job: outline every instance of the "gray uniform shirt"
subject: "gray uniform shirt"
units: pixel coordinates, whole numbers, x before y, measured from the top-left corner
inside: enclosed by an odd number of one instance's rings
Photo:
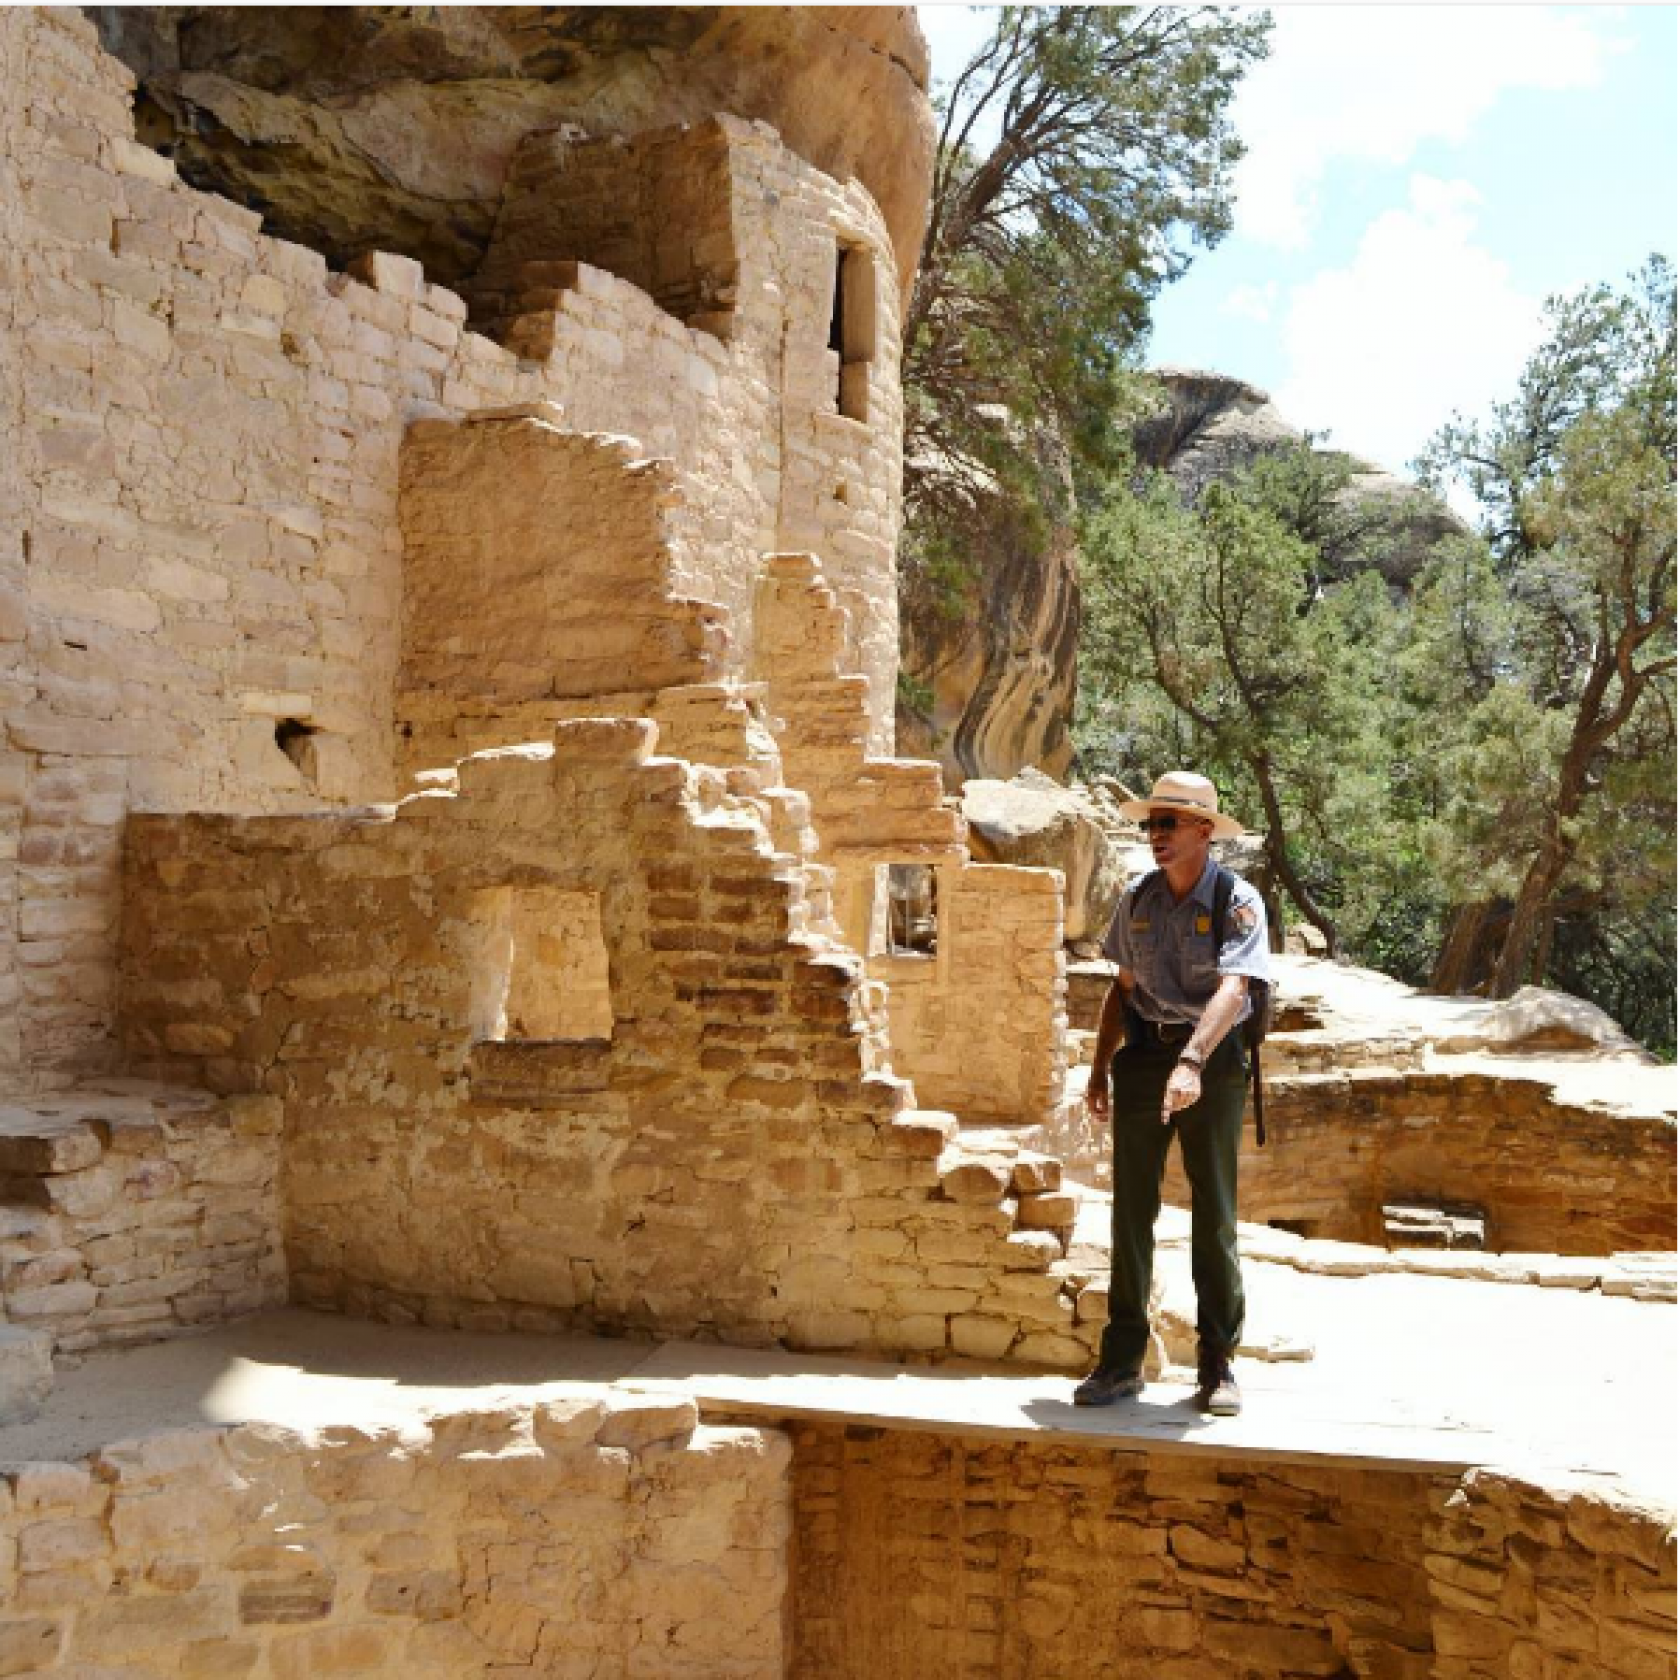
[[[1135,977],[1134,1004],[1145,1019],[1164,1024],[1197,1023],[1223,976],[1234,974],[1271,981],[1265,909],[1257,889],[1239,876],[1235,878],[1222,947],[1214,951],[1212,919],[1218,864],[1210,857],[1198,882],[1182,903],[1176,903],[1164,874],[1157,870],[1133,883],[1121,899],[1103,946],[1103,954]],[[1239,1022],[1249,1015],[1252,1006],[1245,998]]]

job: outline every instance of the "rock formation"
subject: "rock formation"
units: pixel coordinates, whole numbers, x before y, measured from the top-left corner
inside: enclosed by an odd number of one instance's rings
[[[526,134],[570,124],[591,135],[626,134],[726,112],[771,123],[791,148],[837,179],[856,175],[881,207],[905,285],[920,249],[933,144],[926,47],[910,7],[480,7],[214,8],[209,7],[88,7],[106,46],[137,75],[140,136],[172,156],[185,180],[262,211],[269,230],[321,251],[339,266],[368,249],[403,253],[423,262],[432,279],[452,285],[475,271],[488,243],[510,158]]]
[[[1080,617],[1077,554],[1070,530],[1056,530],[1043,545],[1030,541],[1002,508],[977,508],[961,580],[937,591],[925,590],[906,601],[900,656],[907,679],[900,687],[898,719],[902,747],[938,759],[952,788],[970,777],[1007,779],[1027,766],[1060,777],[1072,762],[1070,729],[1076,688]]]
[[[1196,497],[1207,484],[1237,475],[1261,456],[1300,444],[1307,435],[1283,418],[1269,394],[1244,381],[1215,372],[1168,367],[1152,370],[1163,391],[1163,405],[1135,429],[1135,444],[1140,464],[1168,472],[1187,500]],[[1344,503],[1378,525],[1380,534],[1370,545],[1371,561],[1393,587],[1404,586],[1415,576],[1436,543],[1468,529],[1439,499],[1380,466],[1350,457],[1353,475],[1343,495]]]

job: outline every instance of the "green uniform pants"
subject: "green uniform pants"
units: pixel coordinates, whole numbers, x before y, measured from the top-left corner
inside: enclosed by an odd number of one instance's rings
[[[1114,1057],[1110,1078],[1113,1143],[1113,1238],[1108,1322],[1101,1345],[1100,1368],[1130,1373],[1140,1371],[1149,1338],[1148,1313],[1161,1182],[1172,1138],[1177,1135],[1192,1197],[1192,1271],[1198,1302],[1198,1335],[1202,1356],[1231,1356],[1240,1342],[1245,1308],[1236,1233],[1237,1177],[1246,1090],[1246,1072],[1240,1029],[1232,1029],[1204,1067],[1201,1098],[1163,1126],[1160,1117],[1163,1091],[1178,1057],[1175,1047],[1128,1045]]]

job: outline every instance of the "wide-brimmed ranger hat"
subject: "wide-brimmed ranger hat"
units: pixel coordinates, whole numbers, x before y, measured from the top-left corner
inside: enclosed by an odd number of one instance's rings
[[[1125,801],[1119,807],[1123,816],[1141,821],[1153,811],[1176,811],[1211,822],[1213,839],[1231,839],[1245,834],[1246,830],[1231,817],[1218,811],[1218,790],[1209,778],[1190,772],[1169,772],[1156,780],[1148,799]]]

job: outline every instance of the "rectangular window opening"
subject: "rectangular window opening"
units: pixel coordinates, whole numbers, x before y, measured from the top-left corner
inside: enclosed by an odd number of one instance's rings
[[[498,889],[484,896],[482,914],[486,929],[480,968],[474,979],[473,1028],[476,1041],[604,1043],[612,1039],[613,1023],[609,965],[598,894],[541,887]]]
[[[937,952],[939,912],[937,871],[933,866],[920,864],[891,864],[887,870],[888,896],[886,926],[886,954],[895,957],[933,958]]]
[[[877,323],[876,273],[873,258],[867,247],[842,244],[837,246],[833,307],[830,324],[829,349],[838,357],[838,410],[841,415],[861,421],[869,419],[869,376],[876,349]]]

